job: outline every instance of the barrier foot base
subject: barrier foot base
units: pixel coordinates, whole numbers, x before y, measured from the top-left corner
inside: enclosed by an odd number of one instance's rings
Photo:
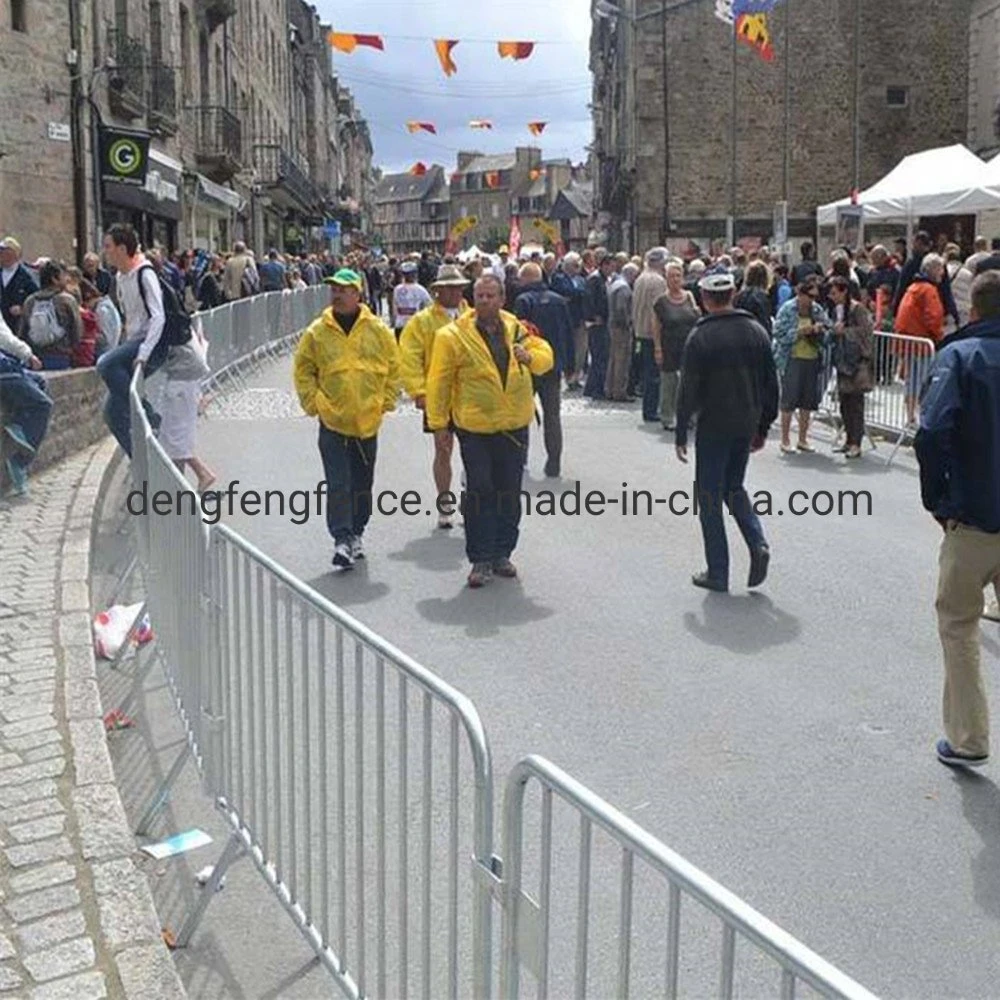
[[[198,900],[186,917],[176,939],[176,948],[186,947],[201,921],[205,911],[218,890],[220,884],[231,864],[243,854],[243,845],[237,834],[231,834],[221,855],[214,867],[212,875],[201,889]]]

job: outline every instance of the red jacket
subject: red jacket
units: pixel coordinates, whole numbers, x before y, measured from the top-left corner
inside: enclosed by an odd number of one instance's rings
[[[100,329],[96,315],[91,309],[81,308],[82,331],[80,339],[73,349],[71,355],[71,366],[75,368],[86,367],[94,367],[96,360],[96,350]]]

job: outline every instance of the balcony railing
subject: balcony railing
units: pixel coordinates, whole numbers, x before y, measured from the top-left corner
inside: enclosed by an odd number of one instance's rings
[[[228,179],[241,169],[243,162],[242,128],[240,120],[226,108],[219,106],[200,106],[189,109],[193,116],[196,134],[196,156],[199,162],[208,172],[222,175],[223,179]]]
[[[176,75],[174,69],[155,62],[150,68],[150,109],[167,129],[171,131],[176,131],[177,125],[177,108]]]
[[[306,212],[321,207],[322,199],[315,185],[282,147],[271,144],[254,146],[255,164],[260,184],[274,188],[282,188],[293,197]]]
[[[204,15],[208,31],[212,32],[237,13],[237,0],[201,0],[201,5]]]
[[[122,86],[111,90],[112,99],[117,99],[123,111],[131,117],[139,117],[145,107],[146,91],[146,69],[148,61],[148,52],[143,43],[123,31],[109,29],[108,49],[116,64],[114,76],[121,80]]]

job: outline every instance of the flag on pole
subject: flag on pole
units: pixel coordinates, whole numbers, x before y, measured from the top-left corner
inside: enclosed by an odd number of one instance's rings
[[[443,72],[448,77],[457,72],[457,67],[452,58],[451,54],[454,47],[458,44],[458,40],[434,39],[434,47],[437,55]]]
[[[755,14],[742,14],[736,17],[735,28],[738,38],[757,50],[761,57],[767,62],[773,62],[775,58],[775,52],[773,46],[766,13],[757,13]]]
[[[346,54],[351,54],[358,46],[374,48],[381,51],[385,50],[382,36],[359,34],[331,32],[328,36],[328,42],[331,47]]]
[[[510,58],[516,61],[527,59],[532,55],[535,43],[531,42],[509,41],[498,42],[498,53],[501,58]]]
[[[482,119],[474,119],[469,122],[469,127],[473,129],[492,130],[493,126],[492,122],[490,120]]]
[[[530,133],[535,136],[541,135],[548,123],[541,121],[536,121],[532,122],[529,122],[527,126]]]
[[[407,131],[412,134],[420,131],[424,131],[436,135],[437,133],[436,126],[430,122],[408,121],[406,124]]]
[[[745,14],[765,14],[771,12],[782,0],[732,0],[732,11],[735,19]]]
[[[427,172],[427,168],[425,164],[419,161],[410,168],[409,173],[414,176],[424,176]]]

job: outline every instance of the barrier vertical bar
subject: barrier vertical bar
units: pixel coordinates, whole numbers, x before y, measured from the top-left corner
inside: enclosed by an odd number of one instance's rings
[[[288,768],[288,786],[289,864],[285,881],[291,892],[293,901],[298,901],[296,796],[297,772],[295,765],[295,726],[287,725],[286,753]],[[286,589],[285,644],[286,696],[286,710],[289,715],[294,711],[294,674],[295,670],[292,597]]]
[[[627,1000],[629,993],[631,943],[632,913],[633,871],[634,856],[628,848],[623,848],[622,857],[621,889],[619,931],[618,997]]]
[[[681,892],[679,887],[671,880],[669,887],[668,919],[667,930],[666,985],[666,994],[667,1000],[676,1000],[678,993],[679,965],[679,943]]]
[[[720,1000],[732,1000],[734,979],[735,943],[735,929],[726,922],[723,926],[721,958],[721,969],[719,993]]]
[[[550,788],[542,787],[540,883],[539,892],[540,926],[538,999],[546,1000],[548,993],[549,942],[550,924],[552,813],[553,796]]]
[[[363,701],[364,683],[363,669],[364,665],[364,646],[360,643],[355,643],[355,802],[356,814],[355,821],[356,843],[356,923],[358,938],[358,970],[357,981],[363,995],[366,989],[365,944],[365,910],[364,823],[364,705]]]
[[[378,973],[377,980],[379,997],[387,994],[386,958],[386,772],[385,753],[385,663],[383,657],[376,657],[376,776],[377,868],[377,923]]]
[[[431,890],[430,892],[432,855],[431,848],[431,800],[433,795],[432,764],[432,702],[429,694],[425,692],[423,698],[423,798],[422,821],[423,870],[422,901],[422,994],[425,1000],[430,1000],[431,979],[430,970],[431,947],[430,924]]]
[[[347,906],[346,815],[346,777],[345,748],[346,734],[345,711],[344,670],[344,637],[343,628],[338,625],[336,635],[336,693],[338,748],[338,863],[339,889],[339,951],[342,963],[346,969],[347,960]]]
[[[303,760],[302,779],[304,810],[302,864],[303,868],[303,890],[301,896],[305,912],[312,914],[313,890],[312,854],[310,836],[312,829],[312,797],[311,793],[312,781],[310,718],[309,666],[310,660],[309,639],[312,611],[303,607],[300,620],[301,666],[301,716],[299,728],[302,736]]]
[[[321,911],[321,931],[323,943],[328,944],[330,939],[329,916],[329,859],[328,848],[329,842],[328,819],[328,766],[329,744],[326,720],[327,710],[326,661],[326,622],[318,618],[317,623],[317,716],[317,737],[320,755],[319,774],[320,845]]]
[[[408,863],[408,783],[407,779],[408,753],[408,694],[406,677],[401,674],[399,680],[398,730],[399,734],[398,762],[399,780],[399,842],[398,846],[399,862],[399,980],[399,997],[403,1000],[408,996],[408,881],[407,877]]]
[[[592,823],[586,816],[581,816],[580,833],[580,849],[577,924],[577,932],[574,997],[578,1000],[583,1000],[586,996],[587,966],[588,958],[589,902],[591,857]]]
[[[457,1000],[458,996],[458,860],[459,826],[458,818],[459,802],[459,733],[457,717],[452,713],[449,720],[449,770],[450,774],[449,793],[449,835],[448,900],[449,915],[448,924],[448,948],[449,980],[448,995],[451,1000]]]

